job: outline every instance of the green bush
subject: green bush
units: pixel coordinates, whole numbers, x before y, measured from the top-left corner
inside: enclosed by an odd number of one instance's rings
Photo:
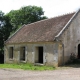
[[[80,64],[80,59],[78,59],[74,53],[71,53],[70,58],[68,62],[65,64]]]

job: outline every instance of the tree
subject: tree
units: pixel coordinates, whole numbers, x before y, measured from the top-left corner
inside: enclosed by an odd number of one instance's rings
[[[2,29],[3,31],[3,27],[5,24],[4,19],[3,15],[4,17],[4,14],[1,10],[0,13],[0,52],[2,52],[3,46],[3,34],[4,36]]]
[[[9,17],[5,16],[3,12],[1,10],[0,13],[0,53],[2,53],[3,52],[4,42],[5,41],[7,40],[10,34],[10,31],[11,33],[13,28],[12,25],[10,23]]]
[[[24,7],[23,7],[18,10],[11,10],[7,15],[10,19],[10,23],[13,25],[15,30],[20,26],[24,24],[29,24],[33,22],[39,21],[40,20],[48,18],[47,17],[42,15],[44,15],[44,12],[42,8],[41,7],[33,6],[26,6]]]

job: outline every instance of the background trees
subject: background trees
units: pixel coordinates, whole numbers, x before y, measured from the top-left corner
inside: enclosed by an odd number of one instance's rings
[[[9,21],[9,17],[5,16],[3,12],[1,10],[0,13],[0,53],[2,53],[3,52],[4,42],[9,36],[10,34],[11,31],[12,33],[12,26]]]
[[[5,16],[3,12],[1,10],[0,13],[0,63],[4,63],[4,55],[3,50],[4,52],[4,42],[7,38],[8,40],[8,38],[10,34],[11,31],[12,33],[12,25],[10,23],[9,17]]]
[[[10,18],[10,22],[13,26],[14,30],[15,30],[19,27],[24,24],[29,24],[33,22],[39,21],[40,20],[48,18],[47,17],[42,15],[44,15],[44,12],[42,8],[41,7],[33,6],[26,6],[24,7],[23,7],[18,10],[12,10],[5,16],[8,16]]]

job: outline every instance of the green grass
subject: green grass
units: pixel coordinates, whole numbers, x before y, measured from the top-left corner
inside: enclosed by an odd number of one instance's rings
[[[30,70],[38,70],[42,71],[47,70],[55,70],[55,67],[45,66],[35,66],[31,64],[0,64],[0,68],[10,68],[17,69]]]

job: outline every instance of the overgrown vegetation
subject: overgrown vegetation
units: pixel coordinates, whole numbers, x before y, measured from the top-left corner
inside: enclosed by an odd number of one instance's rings
[[[41,70],[39,71],[48,70],[55,70],[55,67],[45,66],[35,66],[31,64],[24,64],[20,63],[22,64],[0,64],[0,68],[10,68],[17,69],[30,70]]]
[[[72,64],[80,64],[80,59],[78,59],[76,55],[73,53],[71,53],[69,61],[66,63],[67,65]]]

